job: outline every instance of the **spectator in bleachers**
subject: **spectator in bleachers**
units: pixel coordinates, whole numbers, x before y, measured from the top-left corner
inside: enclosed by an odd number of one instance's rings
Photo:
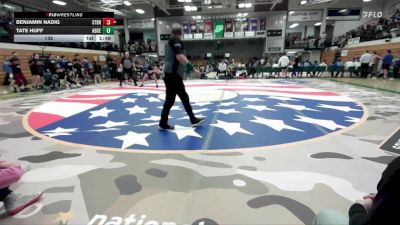
[[[65,73],[63,69],[61,68],[60,64],[56,64],[56,70],[55,74],[57,75],[60,82],[60,87],[64,87],[65,85]]]
[[[102,81],[101,76],[102,68],[99,62],[97,57],[95,55],[93,58],[92,67],[93,65],[94,80],[95,84],[103,82]]]
[[[292,77],[297,77],[298,73],[297,75],[298,71],[299,65],[300,60],[297,54],[294,57],[292,64],[293,64],[291,77],[294,78]]]
[[[276,68],[274,69],[280,68],[280,67],[277,61],[273,61],[272,64],[272,68]],[[273,75],[273,77],[275,77],[279,76],[279,72],[275,72]]]
[[[350,60],[346,62],[345,61],[344,68],[346,71],[349,71],[349,68],[354,68],[355,66],[354,67],[354,62],[355,58],[352,59],[354,60]],[[349,74],[350,77],[352,77],[352,71],[350,71]]]
[[[238,66],[234,59],[232,59],[227,69],[227,79],[231,79],[235,77],[236,75],[236,71],[238,70]]]
[[[84,76],[89,76],[90,64],[87,58],[88,57],[84,57],[84,59],[82,63]]]
[[[388,72],[392,63],[393,59],[393,54],[392,56],[391,50],[387,50],[387,52],[385,56],[383,58],[382,66],[383,74],[383,78],[386,79],[387,79]]]
[[[63,54],[60,58],[58,64],[59,62],[60,67],[62,70],[66,70],[68,66],[67,60]]]
[[[3,59],[3,65],[4,79],[2,84],[8,86],[10,84],[9,80],[9,76],[12,71],[9,59],[7,56],[4,56]]]
[[[298,77],[302,77],[302,76],[304,69],[304,63],[306,62],[303,61],[299,63],[298,73]]]
[[[33,80],[32,87],[34,88],[38,88],[38,89],[43,87],[43,77],[44,67],[44,63],[43,59],[40,58],[39,54],[34,54],[32,59],[29,62],[32,76]]]
[[[260,66],[263,67],[265,66],[265,63],[266,61],[264,57],[263,56],[260,60]]]
[[[227,66],[227,65],[224,60],[221,60],[221,61],[218,66],[218,74],[223,73],[224,75],[225,76],[226,76]]]
[[[382,56],[381,58],[375,50],[373,53],[372,60],[371,65],[372,63],[372,71],[371,76],[376,76],[378,72],[378,68],[380,59],[382,59]]]
[[[361,69],[361,77],[363,78],[367,78],[368,76],[368,72],[369,64],[370,64],[372,60],[372,56],[367,49],[364,54],[360,57]]]
[[[358,57],[354,57],[353,63],[355,68],[354,72],[357,77],[359,76],[358,69],[361,68],[361,64]]]
[[[67,69],[65,72],[65,84],[67,88],[73,88],[78,87],[80,86],[79,81],[79,80],[76,75],[74,71],[72,70]]]
[[[73,71],[74,69],[74,65],[70,58],[68,57],[65,62],[65,64],[66,70]]]
[[[334,71],[335,69],[337,72],[335,76],[336,77],[338,77],[341,72],[341,77],[343,77],[344,73],[343,75],[344,71],[343,73],[343,63],[342,63],[340,58],[335,62],[333,64]],[[333,77],[334,76],[334,72],[332,71],[331,73],[331,77]]]
[[[399,74],[400,62],[400,52],[399,50],[397,57],[397,58],[394,63],[393,72],[394,79],[399,78]]]
[[[288,57],[287,56],[286,52],[285,51],[278,61],[278,65],[281,69],[283,77],[287,78],[287,75],[288,67],[290,63],[290,61]]]
[[[117,78],[117,71],[118,65],[117,67],[116,59],[114,58],[110,58],[112,59],[108,61],[108,65],[110,73],[110,76],[111,80],[116,80]]]
[[[52,54],[50,54],[48,60],[46,62],[45,68],[49,70],[52,74],[55,74],[56,73],[57,65],[57,61],[56,57]]]
[[[82,63],[80,57],[80,55],[79,54],[75,54],[73,61],[72,60],[73,65],[73,69],[74,69],[76,74],[77,74],[79,80],[82,82],[84,79],[82,71]]]
[[[311,78],[311,72],[313,65],[308,61],[310,60],[306,60],[303,65],[303,68],[306,72],[306,77],[310,76]]]
[[[326,71],[327,66],[326,62],[324,61],[323,61],[318,65],[320,69],[318,71],[315,76],[318,76],[320,73],[322,78],[323,72],[325,72],[325,71],[321,71],[321,68],[325,68]]]
[[[20,61],[16,52],[12,52],[12,56],[10,60],[11,67],[12,71],[12,78],[20,89],[22,91],[26,91],[28,90],[26,86],[27,86],[27,81],[21,70],[21,65]]]
[[[313,75],[311,76],[316,77],[318,70],[319,72],[319,66],[320,68],[318,61],[314,61],[313,68],[313,72],[312,70],[313,74]]]

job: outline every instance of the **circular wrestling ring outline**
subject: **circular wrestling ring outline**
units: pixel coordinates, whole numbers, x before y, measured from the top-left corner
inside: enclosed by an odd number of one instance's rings
[[[153,150],[127,149],[115,148],[100,146],[81,144],[65,141],[60,140],[52,138],[40,133],[34,129],[30,127],[28,120],[29,116],[36,108],[32,109],[24,116],[22,121],[24,129],[26,130],[34,136],[54,143],[68,146],[82,148],[92,150],[131,153],[156,154],[183,154],[192,153],[215,154],[222,153],[243,152],[247,152],[267,150],[272,149],[279,148],[283,148],[290,147],[307,143],[315,142],[329,137],[347,132],[359,126],[365,122],[369,116],[369,112],[367,107],[363,103],[356,99],[351,98],[353,102],[359,104],[363,111],[363,115],[358,122],[356,122],[350,126],[337,131],[332,131],[327,134],[312,138],[304,140],[281,144],[278,144],[266,146],[243,148],[220,149],[208,150],[201,150],[203,149],[195,150]],[[72,92],[67,94],[73,94]]]

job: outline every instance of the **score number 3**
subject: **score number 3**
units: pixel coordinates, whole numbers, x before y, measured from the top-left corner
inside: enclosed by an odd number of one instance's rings
[[[103,26],[114,26],[115,22],[115,19],[113,18],[103,18]]]

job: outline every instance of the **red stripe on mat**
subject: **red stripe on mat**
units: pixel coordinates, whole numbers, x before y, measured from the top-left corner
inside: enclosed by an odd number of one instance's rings
[[[97,104],[98,105],[106,103],[113,100],[114,99],[95,99],[91,100],[75,99],[58,99],[54,101],[57,102],[69,102],[78,103],[82,103]]]
[[[263,92],[273,92],[280,93],[295,94],[304,95],[329,96],[339,96],[339,94],[331,92],[308,92],[290,91],[285,91],[266,89],[267,90],[249,89],[238,89],[226,88],[223,90],[236,91],[246,91]]]
[[[95,98],[104,97],[121,96],[126,95],[126,93],[117,93],[115,94],[104,94],[94,95],[90,95],[78,94],[70,96],[67,96],[67,98]]]
[[[50,124],[58,121],[64,119],[64,117],[58,115],[45,113],[37,112],[31,112],[29,115],[28,119],[28,123],[31,128],[35,130]]]
[[[233,87],[231,86],[236,87],[234,86],[241,87],[248,87],[252,85],[248,85],[232,84],[226,84],[222,83],[220,84],[185,84],[185,86],[190,87],[199,87],[204,86],[204,87],[208,86],[212,86]],[[288,85],[282,85],[278,86],[266,85],[255,85],[252,87],[263,88],[299,88],[306,88],[302,86]],[[256,83],[254,84],[258,84],[260,83]]]

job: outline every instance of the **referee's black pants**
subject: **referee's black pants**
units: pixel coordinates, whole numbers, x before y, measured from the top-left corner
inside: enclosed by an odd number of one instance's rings
[[[168,118],[170,110],[174,104],[175,102],[176,95],[178,95],[191,121],[193,122],[195,118],[190,102],[189,97],[185,89],[185,87],[182,79],[180,75],[176,74],[173,74],[165,73],[164,81],[166,88],[166,97],[162,111],[161,115],[160,126],[164,126],[168,124]]]
[[[368,76],[368,72],[369,64],[367,63],[362,63],[361,66],[361,77],[363,78],[367,78]]]

